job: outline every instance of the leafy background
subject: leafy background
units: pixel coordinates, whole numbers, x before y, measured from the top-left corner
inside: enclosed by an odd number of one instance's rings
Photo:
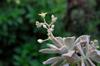
[[[41,28],[41,29],[36,28],[35,23],[37,20],[42,21],[42,20],[38,15],[39,13],[44,12],[48,12],[47,18],[46,18],[49,23],[50,19],[50,16],[53,14],[57,16],[58,18],[55,29],[54,34],[56,36],[63,36],[61,37],[68,36],[73,36],[73,35],[77,36],[81,35],[82,30],[80,29],[75,29],[76,33],[65,30],[67,29],[64,27],[64,23],[65,23],[63,19],[67,10],[67,1],[65,0],[0,0],[0,66],[45,66],[41,63],[45,60],[51,56],[53,55],[51,55],[43,54],[38,52],[39,49],[46,47],[46,42],[42,44],[40,44],[36,41],[40,38],[43,39],[47,38],[46,32],[45,30]],[[85,28],[87,30],[83,31],[83,34],[88,34],[92,36],[92,38],[100,39],[100,9],[98,6],[97,9],[94,7],[95,12],[97,17],[96,17],[88,22],[87,24],[83,29]],[[92,0],[89,0],[89,4],[88,6],[92,7],[92,6],[97,4]],[[78,12],[76,11],[74,11],[72,15],[76,17]],[[81,23],[77,25],[77,26],[81,24]],[[78,16],[80,16],[79,14]],[[73,26],[72,28],[74,28]],[[97,65],[99,66],[99,64]]]

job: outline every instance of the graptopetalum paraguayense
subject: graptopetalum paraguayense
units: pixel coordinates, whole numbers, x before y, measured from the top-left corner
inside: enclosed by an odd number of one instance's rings
[[[43,18],[43,23],[41,23],[38,21],[36,21],[36,25],[39,29],[39,27],[43,27],[43,28],[47,29],[48,35],[47,33],[48,37],[48,38],[44,40],[40,39],[38,39],[38,42],[41,43],[45,41],[50,40],[54,43],[52,44],[48,44],[47,43],[48,47],[49,48],[41,49],[39,52],[51,54],[59,54],[59,56],[53,57],[43,62],[43,64],[51,64],[51,66],[70,66],[70,64],[75,64],[77,66],[97,66],[93,63],[95,62],[100,63],[100,51],[96,49],[99,47],[98,44],[98,40],[94,40],[92,41],[91,42],[90,37],[89,35],[85,35],[79,36],[77,39],[75,36],[69,37],[55,37],[52,32],[53,32],[55,24],[54,26],[55,21],[56,22],[57,19],[58,18],[53,15],[51,16],[51,20],[50,24],[47,23],[45,19],[45,17],[47,13],[40,13],[42,14],[38,14]]]

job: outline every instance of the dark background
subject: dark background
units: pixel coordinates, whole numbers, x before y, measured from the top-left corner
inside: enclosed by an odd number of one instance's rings
[[[45,66],[41,63],[45,60],[51,56],[53,55],[51,55],[43,54],[38,52],[39,49],[46,47],[46,42],[42,44],[39,44],[36,40],[40,38],[43,39],[47,38],[46,32],[44,29],[40,28],[41,29],[36,28],[35,22],[38,20],[38,21],[42,21],[42,20],[38,15],[39,13],[44,12],[48,12],[48,14],[46,18],[47,21],[50,22],[50,16],[53,14],[59,18],[55,24],[56,25],[54,33],[55,36],[63,36],[61,37],[68,36],[75,36],[77,37],[81,35],[86,34],[91,35],[91,39],[96,39],[100,40],[100,0],[0,0],[0,66]],[[99,66],[99,64],[97,65]]]

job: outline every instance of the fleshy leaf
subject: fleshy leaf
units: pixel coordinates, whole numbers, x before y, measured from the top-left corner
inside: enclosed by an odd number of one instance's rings
[[[68,53],[61,55],[67,57],[72,57],[72,55],[76,52],[74,51],[69,51]]]
[[[87,42],[89,45],[90,37],[89,35],[83,35],[81,36],[78,38],[77,38],[75,42],[76,44],[82,41],[83,42]]]
[[[65,64],[64,66],[69,66],[69,64]]]
[[[47,44],[50,48],[54,49],[58,49],[55,45],[51,44]]]
[[[50,65],[53,66],[58,66],[58,62],[57,61],[52,64]]]
[[[62,45],[63,47],[63,39],[60,37],[53,37],[53,35],[51,39],[55,46],[57,46],[59,49]]]
[[[62,55],[63,56],[65,57],[68,63],[74,63],[80,61],[80,57],[73,52],[75,51],[71,51],[71,54],[70,52]]]
[[[54,57],[52,58],[51,58],[43,62],[43,64],[52,64],[58,61],[62,60],[62,58],[60,57]]]
[[[61,37],[56,37],[57,40],[60,41],[62,45],[64,45],[63,38]]]
[[[81,66],[86,66],[83,58],[81,58]]]
[[[51,49],[47,48],[48,49],[42,49],[38,52],[47,53],[59,53],[59,50],[55,49]]]
[[[60,50],[60,54],[63,54],[68,52],[68,48],[67,50],[66,46],[64,46],[59,49]]]
[[[69,49],[73,47],[74,45],[75,37],[66,37],[64,40],[64,44],[66,45],[67,49]]]
[[[92,52],[90,56],[93,61],[100,63],[100,51],[98,50],[94,51],[93,54]]]

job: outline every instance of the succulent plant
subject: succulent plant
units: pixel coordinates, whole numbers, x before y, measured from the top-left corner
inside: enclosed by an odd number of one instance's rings
[[[52,44],[48,44],[47,43],[48,47],[49,48],[41,49],[39,52],[51,54],[59,54],[59,56],[54,57],[50,58],[42,63],[45,64],[51,64],[51,66],[70,66],[70,64],[75,64],[77,66],[96,66],[94,62],[100,63],[100,51],[96,49],[99,47],[98,42],[98,40],[91,41],[90,38],[90,36],[89,35],[85,35],[79,36],[77,39],[75,36],[69,37],[62,37],[64,38],[60,37],[55,37],[52,32],[54,29],[54,23],[55,23],[57,19],[58,18],[53,15],[51,17],[51,23],[49,24],[46,22],[45,17],[47,13],[41,13],[43,14],[38,14],[43,18],[44,22],[43,23],[39,23],[39,21],[36,22],[37,27],[42,27],[46,29],[47,29],[48,35],[47,33],[48,37],[48,38],[44,40],[40,39],[39,38],[38,42],[41,43],[45,41],[50,40],[54,43]]]

